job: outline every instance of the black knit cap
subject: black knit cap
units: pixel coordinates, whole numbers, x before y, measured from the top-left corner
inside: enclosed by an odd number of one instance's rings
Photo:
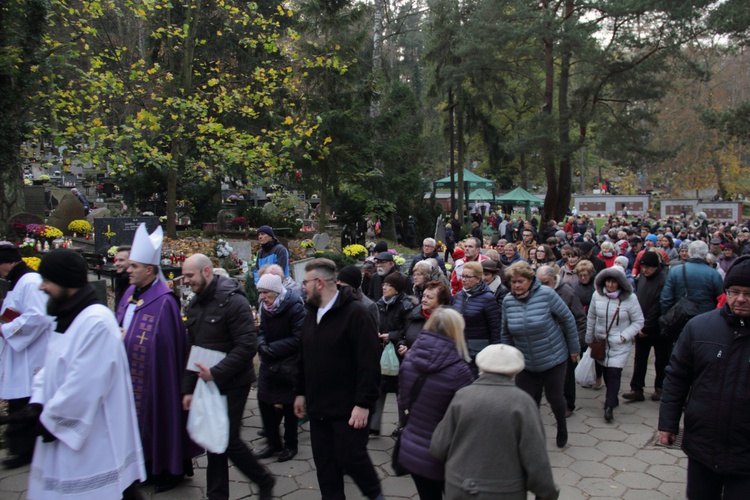
[[[645,252],[640,261],[640,265],[645,266],[654,267],[658,267],[660,264],[659,256],[654,252],[648,251]]]
[[[724,288],[727,289],[732,285],[746,287],[750,286],[750,255],[746,255],[736,259],[727,272],[724,281]]]
[[[44,256],[41,261],[38,271],[42,278],[60,286],[66,288],[83,288],[88,282],[88,269],[86,261],[82,255],[75,251],[68,249],[56,249]]]
[[[337,277],[338,280],[349,285],[355,289],[359,289],[361,285],[362,279],[362,275],[360,269],[354,265],[350,265],[343,268],[339,273]]]
[[[0,245],[0,264],[20,262],[23,259],[19,250],[16,246],[9,244]]]
[[[408,285],[408,279],[399,272],[392,272],[386,276],[386,277],[383,281],[384,284],[388,284],[394,288],[398,293],[402,293],[407,291]]]

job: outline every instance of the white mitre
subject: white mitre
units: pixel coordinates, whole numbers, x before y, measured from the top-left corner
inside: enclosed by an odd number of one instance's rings
[[[143,264],[156,266],[160,269],[161,253],[163,240],[163,229],[159,225],[154,232],[149,235],[145,223],[141,223],[135,233],[129,257],[129,260]],[[165,281],[161,269],[159,272],[159,278]]]

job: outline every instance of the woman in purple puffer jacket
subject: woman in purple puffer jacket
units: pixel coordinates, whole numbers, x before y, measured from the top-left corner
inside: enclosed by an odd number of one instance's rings
[[[464,336],[464,320],[456,310],[441,307],[433,312],[407,354],[400,368],[398,402],[400,414],[408,407],[412,388],[419,378],[424,375],[424,383],[411,409],[406,426],[402,430],[400,451],[398,459],[400,465],[411,473],[421,500],[441,498],[444,487],[444,465],[430,454],[430,442],[434,430],[442,419],[456,391],[472,383],[473,376],[468,363],[470,359]]]

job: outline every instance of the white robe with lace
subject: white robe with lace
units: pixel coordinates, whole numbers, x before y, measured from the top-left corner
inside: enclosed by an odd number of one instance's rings
[[[32,377],[44,366],[47,344],[52,321],[46,314],[47,295],[39,289],[42,279],[38,273],[27,273],[19,279],[13,290],[8,292],[0,309],[0,314],[11,308],[21,314],[12,321],[2,325],[3,336],[0,340],[0,399],[18,399],[31,396]]]
[[[105,500],[122,498],[122,492],[136,480],[145,480],[146,476],[128,364],[118,325],[113,314],[108,308],[98,304],[89,306],[79,314],[64,334],[53,332],[50,337],[44,369],[35,376],[31,402],[45,406],[39,420],[58,440],[46,444],[39,437],[36,445],[29,480],[28,499],[46,499],[73,498],[79,500]]]

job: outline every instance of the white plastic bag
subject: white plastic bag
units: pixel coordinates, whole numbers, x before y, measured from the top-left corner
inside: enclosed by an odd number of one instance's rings
[[[596,374],[595,361],[590,354],[590,349],[587,349],[581,358],[575,370],[575,381],[583,387],[589,387],[594,385],[597,379]]]
[[[210,452],[218,454],[224,453],[228,445],[229,431],[228,409],[226,396],[221,395],[217,385],[212,381],[208,382],[198,379],[190,407],[187,424],[187,431],[193,441]]]
[[[381,366],[381,374],[388,376],[396,376],[399,372],[399,362],[392,342],[389,342],[385,347],[381,356],[380,364]]]

